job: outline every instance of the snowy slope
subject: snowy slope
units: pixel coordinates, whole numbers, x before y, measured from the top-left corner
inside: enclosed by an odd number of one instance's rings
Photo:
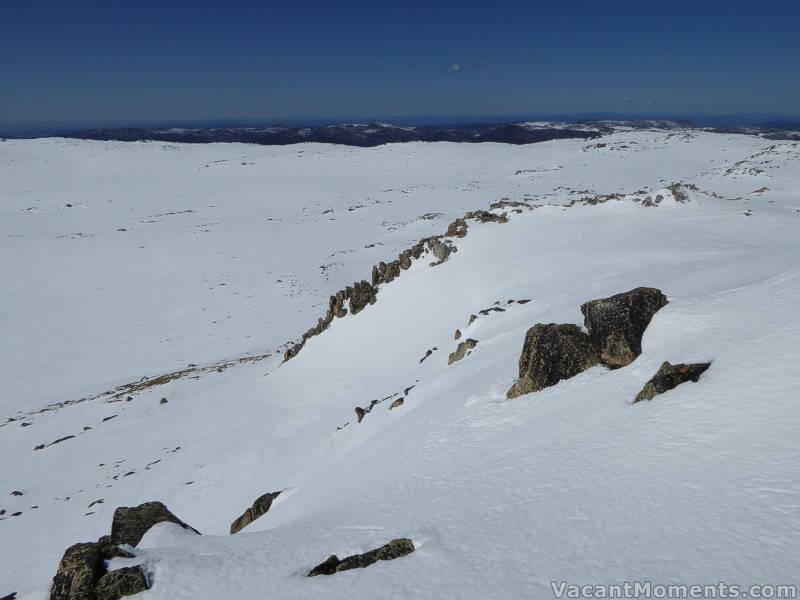
[[[483,598],[551,597],[549,581],[614,582],[637,579],[748,584],[790,580],[800,566],[796,344],[800,287],[800,145],[748,137],[654,130],[619,133],[589,142],[570,140],[531,145],[401,144],[365,150],[309,144],[289,147],[141,144],[49,140],[0,142],[0,272],[6,285],[0,304],[2,398],[0,436],[2,496],[0,594],[18,590],[20,598],[43,598],[65,546],[107,533],[114,507],[158,499],[206,535],[199,538],[157,525],[138,546],[155,584],[142,598],[239,598],[378,597]],[[547,390],[506,401],[526,330],[536,322],[581,322],[580,303],[643,285],[660,287],[671,299],[645,333],[643,355],[617,372],[597,367]],[[283,365],[279,351],[323,315],[329,295],[422,237],[443,232],[452,219],[503,198],[531,204],[504,224],[472,222],[456,253],[438,267],[426,256],[379,292],[376,304],[334,323]],[[396,537],[412,537],[419,550],[406,558],[322,579],[301,576],[325,557],[368,550]],[[630,405],[633,396],[663,362],[714,361],[699,383],[682,386],[648,403]],[[47,404],[71,401],[186,366],[267,353],[270,358],[197,373],[115,399],[105,396],[38,413]],[[226,535],[230,523],[260,494],[285,489],[268,513],[235,536]],[[480,342],[471,355],[448,367],[455,328]],[[353,409],[413,387],[401,408],[380,404],[357,425]],[[666,187],[675,181],[696,185],[686,202],[676,202]],[[567,206],[573,200],[616,192],[627,196],[602,203]],[[467,320],[497,302],[506,310]],[[657,208],[641,206],[643,197],[664,196]],[[38,451],[33,448],[69,435],[77,436]]]

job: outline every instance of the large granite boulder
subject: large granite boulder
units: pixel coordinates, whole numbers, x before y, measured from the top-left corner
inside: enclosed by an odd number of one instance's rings
[[[56,574],[53,579],[50,594],[50,600],[94,600],[94,586],[105,571],[104,564],[98,544],[94,543],[78,543],[69,547],[65,552],[61,560]]]
[[[135,566],[122,568],[109,572],[102,576],[94,588],[95,600],[118,600],[123,597],[135,594],[149,589],[149,583],[146,575],[141,566]]]
[[[633,290],[606,298],[588,301],[581,306],[585,325],[593,344],[598,348],[601,362],[610,367],[617,368],[630,364],[641,352],[641,342],[643,334],[654,314],[668,303],[666,296],[659,290],[655,288],[640,287]]]
[[[527,332],[519,362],[519,376],[517,382],[508,390],[507,395],[509,399],[554,385],[560,381],[571,377],[599,363],[600,358],[588,335],[574,324],[537,324]]]
[[[199,532],[182,521],[167,509],[162,502],[148,502],[135,507],[120,507],[116,509],[113,516],[111,534],[111,542],[116,545],[125,544],[135,547],[147,531],[154,525],[161,522],[172,522],[199,535]]]
[[[266,493],[255,500],[251,507],[247,508],[244,513],[233,522],[230,527],[230,534],[234,534],[265,514],[269,511],[274,500],[280,495],[281,491]]]
[[[329,575],[339,572],[356,568],[364,568],[380,560],[392,560],[409,554],[415,551],[412,540],[407,538],[397,538],[379,548],[360,554],[350,556],[340,560],[336,555],[332,555],[322,563],[313,568],[308,574],[309,577],[320,575]]]
[[[711,363],[676,364],[674,365],[668,362],[664,362],[656,373],[645,385],[635,398],[633,403],[645,400],[650,400],[657,395],[672,389],[685,382],[697,382],[701,374],[705,372],[709,367]]]

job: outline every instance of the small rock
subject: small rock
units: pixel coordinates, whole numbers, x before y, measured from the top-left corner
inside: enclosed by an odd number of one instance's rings
[[[95,587],[94,592],[96,600],[118,600],[123,597],[135,594],[149,589],[149,583],[146,574],[141,566],[125,567],[107,573],[100,578]]]
[[[13,491],[11,493],[12,496],[22,496],[24,492],[17,490]]]
[[[635,398],[634,403],[644,400],[650,400],[655,396],[672,389],[683,383],[688,381],[697,382],[701,374],[705,372],[709,367],[711,363],[678,364],[674,365],[668,362],[664,362],[656,373],[645,385]]]
[[[468,326],[469,325],[470,325],[478,318],[477,315],[473,314],[471,314],[469,318]]]
[[[455,352],[451,353],[448,358],[448,365],[463,359],[473,348],[477,346],[478,341],[468,337],[465,341],[459,343]]]
[[[458,340],[461,338],[462,334],[460,330],[461,329],[456,329],[454,336],[454,340]]]
[[[163,404],[161,405],[168,403],[168,401],[166,397],[162,397],[160,400],[160,404]]]
[[[400,407],[404,404],[404,399],[402,398],[398,398],[391,403],[389,407],[389,410]]]
[[[361,423],[363,419],[366,414],[366,410],[360,407],[355,407],[355,413],[357,417],[357,423]]]
[[[241,516],[234,520],[230,527],[230,535],[235,534],[248,525],[265,514],[269,511],[273,502],[281,493],[280,491],[265,494],[256,499],[252,506],[247,509]]]
[[[571,377],[599,363],[600,359],[587,334],[574,324],[537,324],[527,332],[519,362],[519,378],[506,394],[509,399],[554,385],[560,381]]]
[[[335,573],[356,568],[364,568],[371,565],[380,560],[391,560],[405,556],[415,551],[412,540],[407,538],[400,538],[393,540],[381,547],[362,554],[354,555],[341,559],[334,555],[329,556],[324,562],[316,566],[308,573],[308,577],[320,575],[331,575]]]

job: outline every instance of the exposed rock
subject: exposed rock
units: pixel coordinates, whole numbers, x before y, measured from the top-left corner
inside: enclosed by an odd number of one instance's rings
[[[265,514],[269,511],[274,500],[280,495],[281,491],[268,493],[261,496],[239,517],[230,525],[230,534],[234,534]]]
[[[424,362],[428,357],[432,355],[433,351],[437,350],[439,348],[433,347],[435,348],[429,349],[427,350],[425,354],[420,360],[420,364]]]
[[[17,595],[16,592],[12,592],[12,593],[2,597],[0,600],[15,600]]]
[[[103,573],[104,569],[103,561],[97,543],[78,543],[67,548],[61,560],[56,574],[53,579],[50,594],[50,600],[94,600],[94,586]]]
[[[395,400],[390,404],[389,409],[390,410],[397,408],[403,405],[404,404],[404,400],[403,398],[399,398]]]
[[[127,567],[108,572],[100,578],[95,587],[94,592],[96,600],[118,600],[123,597],[135,594],[149,589],[149,583],[146,575],[141,566],[136,566],[132,567]]]
[[[435,264],[440,264],[448,259],[452,251],[451,247],[435,238],[433,238],[428,241],[428,246],[430,250],[438,260],[438,263],[432,263]]]
[[[363,280],[353,284],[352,288],[347,288],[350,304],[350,312],[354,315],[361,311],[365,306],[376,303],[376,296],[377,290],[367,282]]]
[[[451,353],[448,358],[448,365],[449,365],[462,359],[469,354],[471,350],[477,346],[478,341],[468,337],[467,339],[459,343],[455,352]]]
[[[445,235],[449,237],[455,237],[462,238],[467,235],[468,224],[466,222],[464,218],[459,218],[449,224]]]
[[[355,407],[355,412],[357,419],[357,423],[361,423],[363,419],[367,412],[364,408],[359,407]]]
[[[111,538],[112,543],[116,545],[125,544],[135,547],[147,531],[154,525],[161,522],[171,522],[199,534],[199,532],[182,521],[169,511],[162,502],[148,502],[135,507],[120,507],[115,510],[112,521]]]
[[[380,560],[391,560],[405,556],[415,551],[412,540],[407,538],[400,538],[393,540],[381,547],[362,554],[353,555],[340,560],[336,555],[332,555],[322,563],[313,568],[308,574],[309,577],[320,575],[331,575],[335,573],[356,568],[364,568],[371,565]]]
[[[599,349],[601,361],[609,367],[616,368],[628,365],[641,353],[641,341],[643,333],[656,312],[668,303],[667,298],[659,289],[641,287],[608,298],[592,300],[582,305],[581,310],[584,316],[584,322],[592,342]]]
[[[454,336],[454,340],[458,340],[461,338],[462,334],[460,330],[461,329],[456,329]]]
[[[135,555],[127,551],[120,548],[113,543],[110,536],[102,536],[96,543],[101,556],[105,560],[109,560],[116,557],[125,558],[134,558]]]
[[[655,396],[672,389],[683,383],[688,381],[697,382],[701,374],[705,372],[709,367],[711,363],[678,364],[674,365],[668,362],[664,362],[656,373],[645,385],[635,398],[634,403],[644,400],[650,400]]]
[[[11,492],[12,497],[13,496],[22,496],[23,494],[23,492],[18,490],[15,490]]]
[[[537,324],[527,332],[519,362],[519,377],[516,383],[508,390],[507,395],[509,399],[554,385],[563,379],[567,379],[599,363],[600,359],[588,335],[574,324]]]
[[[468,326],[469,325],[470,325],[478,318],[477,315],[473,314],[471,314],[469,318]]]

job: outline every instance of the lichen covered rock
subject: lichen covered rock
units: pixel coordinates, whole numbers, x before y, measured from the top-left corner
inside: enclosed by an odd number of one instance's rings
[[[470,353],[472,349],[476,347],[478,343],[476,339],[469,338],[459,343],[456,350],[448,356],[448,365],[452,364],[462,359]]]
[[[104,565],[98,545],[94,543],[78,543],[67,548],[61,560],[56,574],[53,579],[50,594],[50,600],[94,600],[94,587],[104,571]]]
[[[610,367],[617,368],[630,364],[641,352],[641,342],[643,334],[655,313],[668,303],[667,298],[661,291],[655,288],[640,287],[633,290],[606,298],[588,301],[581,306],[585,325],[593,344],[598,348],[601,362]]]
[[[672,364],[668,362],[664,362],[656,373],[645,385],[635,398],[633,403],[645,400],[650,400],[657,395],[672,389],[683,383],[690,381],[697,382],[701,374],[705,372],[709,367],[711,363]]]
[[[146,574],[140,565],[133,567],[127,567],[108,572],[100,578],[95,587],[94,592],[96,600],[118,600],[123,597],[132,595],[149,589],[149,583]]]
[[[111,534],[111,542],[116,545],[125,544],[135,547],[147,531],[154,525],[161,522],[170,522],[199,534],[199,532],[182,521],[167,509],[162,502],[148,502],[135,507],[118,507],[113,516]]]
[[[507,395],[509,399],[554,385],[563,379],[567,379],[599,363],[600,358],[588,335],[574,324],[537,324],[527,332],[519,362],[519,376],[517,382],[508,390]]]
[[[336,555],[329,556],[326,560],[315,567],[308,573],[309,577],[320,575],[331,575],[335,573],[356,568],[364,568],[371,565],[380,560],[391,560],[405,556],[415,551],[412,540],[408,538],[399,538],[393,540],[381,547],[362,554],[353,555],[340,560]]]

